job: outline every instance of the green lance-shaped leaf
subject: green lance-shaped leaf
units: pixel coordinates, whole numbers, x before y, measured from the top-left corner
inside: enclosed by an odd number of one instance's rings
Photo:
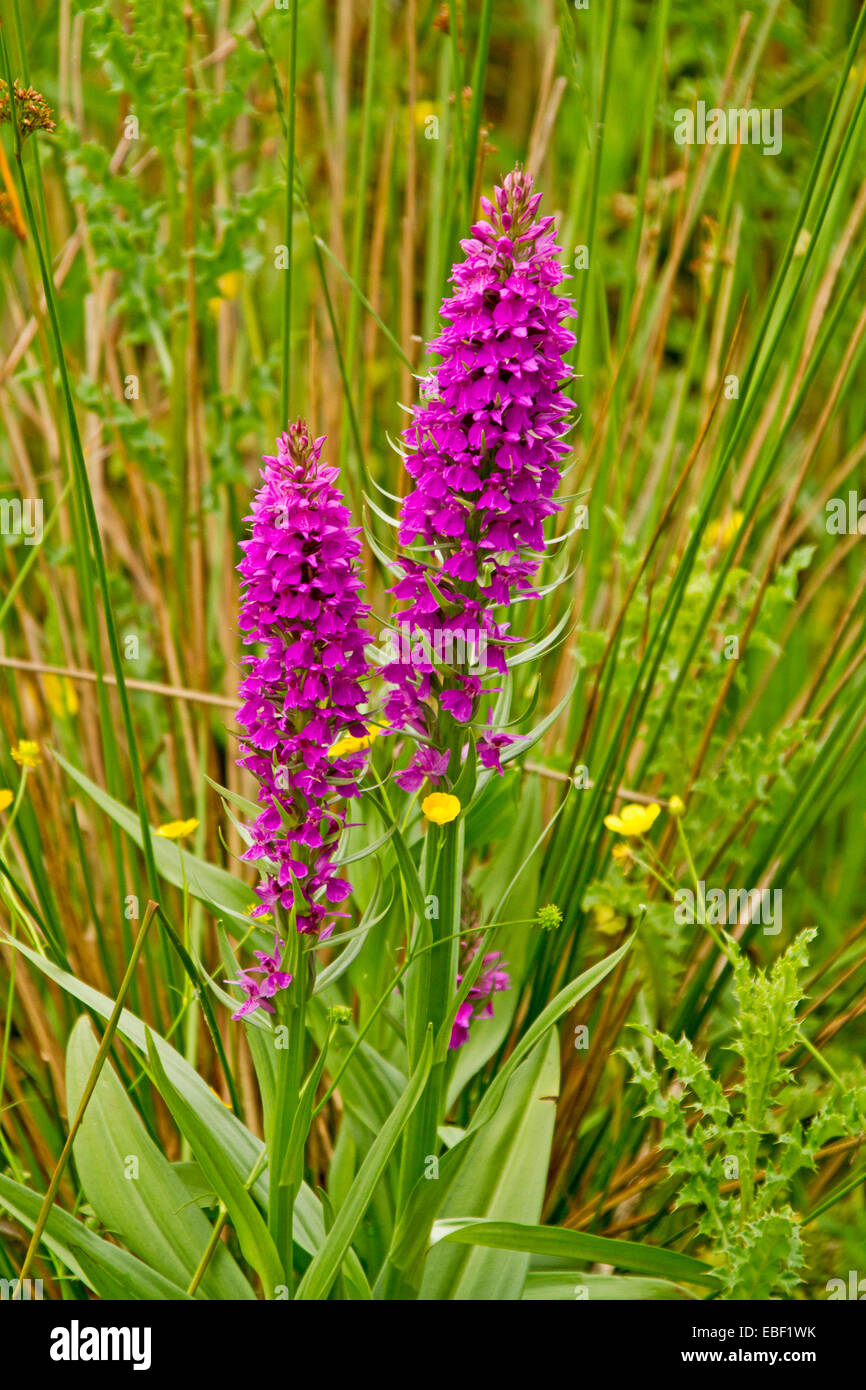
[[[101,1073],[74,1144],[73,1154],[86,1197],[103,1223],[135,1254],[173,1283],[187,1288],[211,1236],[211,1225],[197,1208],[189,1205],[185,1186],[148,1133],[112,1068],[107,1065]],[[89,1018],[81,1018],[72,1031],[67,1051],[67,1088],[70,1110],[76,1110],[98,1049]],[[226,1247],[220,1243],[201,1282],[200,1290],[207,1299],[252,1299],[255,1295]]]
[[[561,1228],[502,1221],[465,1218],[435,1222],[430,1243],[453,1242],[516,1251],[573,1261],[577,1260],[611,1264],[615,1267],[662,1278],[712,1286],[718,1283],[717,1274],[704,1262],[671,1250],[640,1243],[616,1240]]]
[[[89,1286],[102,1300],[184,1301],[190,1298],[184,1289],[121,1247],[106,1240],[81,1222],[55,1205],[48,1216],[42,1242],[73,1276]],[[31,1232],[35,1228],[42,1206],[43,1196],[0,1174],[0,1205]]]
[[[549,1028],[614,969],[632,944],[632,937],[622,946],[565,986],[543,1011],[527,1031],[488,1089],[462,1139],[439,1159],[439,1179],[435,1182],[419,1177],[396,1226],[390,1250],[374,1290],[377,1297],[413,1296],[420,1279],[419,1268],[423,1260],[430,1228],[461,1170],[474,1151],[474,1142],[479,1130],[495,1116],[511,1075]]]
[[[349,1249],[356,1230],[366,1211],[376,1186],[412,1113],[420,1098],[429,1077],[432,1059],[432,1029],[428,1029],[424,1047],[417,1066],[397,1104],[372,1144],[339,1212],[319,1251],[308,1268],[298,1288],[296,1298],[309,1301],[326,1299]]]
[[[311,1126],[315,1097],[324,1067],[332,1034],[330,1029],[316,1060],[302,1087],[294,1115],[288,1144],[279,1180],[282,1185],[292,1184],[298,1187],[303,1176],[303,1159],[306,1140]]]
[[[153,1033],[153,1041],[166,1072],[173,1084],[218,1138],[223,1151],[244,1182],[262,1155],[263,1144],[218,1097],[179,1052],[164,1039]],[[96,1014],[106,1019],[111,1018],[114,1002],[99,991],[76,978],[19,941],[6,939],[6,944],[21,952],[33,966]],[[318,1249],[324,1234],[321,1205],[306,1183],[298,1193],[295,1204],[294,1240],[303,1250],[312,1255]],[[129,1010],[123,1009],[116,1030],[144,1056],[147,1047],[145,1024]],[[260,1204],[267,1202],[268,1178],[266,1170],[258,1176],[252,1190]]]
[[[170,1081],[161,1062],[149,1029],[147,1035],[147,1055],[156,1086],[203,1172],[224,1204],[239,1241],[243,1256],[261,1277],[266,1296],[273,1299],[277,1285],[283,1284],[285,1277],[281,1261],[264,1219],[245,1185],[238,1177],[222,1150],[218,1140],[196,1112],[183,1098]]]
[[[551,1029],[513,1076],[494,1119],[477,1135],[471,1162],[464,1165],[444,1205],[445,1211],[516,1223],[534,1223],[539,1220],[543,1204],[559,1083],[559,1038]],[[432,1251],[427,1260],[420,1298],[427,1300],[507,1301],[520,1299],[529,1265],[529,1255],[489,1249],[448,1247]]]

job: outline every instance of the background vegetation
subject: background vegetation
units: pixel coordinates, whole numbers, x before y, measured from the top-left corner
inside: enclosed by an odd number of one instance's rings
[[[0,786],[18,795],[23,772],[10,755],[20,738],[40,745],[14,808],[0,814],[0,1174],[44,1193],[67,1135],[67,1046],[82,1006],[50,971],[62,970],[113,999],[149,896],[157,896],[174,934],[219,982],[227,945],[250,931],[240,839],[213,784],[251,794],[236,766],[237,562],[259,460],[291,414],[326,436],[350,504],[374,541],[364,549],[374,614],[385,613],[387,530],[380,491],[405,490],[402,461],[391,448],[413,399],[451,265],[482,193],[520,160],[535,176],[572,268],[578,338],[570,393],[579,405],[559,531],[547,578],[568,574],[523,621],[526,635],[559,633],[540,659],[514,669],[513,708],[525,729],[562,710],[469,822],[465,920],[525,922],[553,901],[564,920],[556,931],[503,926],[498,938],[514,987],[458,1056],[452,1120],[457,1129],[555,992],[638,931],[633,947],[562,1021],[558,1048],[537,1061],[556,1095],[550,1126],[524,1142],[551,1153],[538,1204],[545,1220],[590,1235],[632,1239],[724,1264],[729,1290],[824,1298],[829,1279],[857,1268],[866,1240],[862,1176],[866,884],[866,590],[862,535],[829,535],[826,501],[858,489],[866,495],[863,15],[843,0],[761,1],[747,14],[718,0],[299,4],[295,46],[290,10],[231,1],[0,5],[9,74],[45,95],[58,127],[23,147],[31,206],[0,226],[0,497],[42,498],[46,531],[41,545],[0,545]],[[213,1033],[167,931],[154,927],[129,991],[129,1008],[167,1038],[256,1135],[263,1105],[249,1038],[212,994]],[[337,1212],[374,1133],[388,1090],[339,1087],[317,1114],[305,1158],[310,1186],[325,1184]],[[691,881],[784,894],[782,931],[737,927],[752,985],[708,933],[674,919],[673,887]],[[782,108],[781,154],[767,158],[754,146],[680,146],[673,139],[674,111],[706,104]],[[368,1018],[401,959],[405,919],[391,911],[339,983],[358,1028]],[[113,1056],[133,1108],[156,1144],[189,1180],[190,1149],[155,1093],[140,1055],[117,1041]],[[686,802],[683,837],[664,809],[650,847],[614,856],[604,816],[624,801]],[[738,1188],[723,1168],[683,1189],[683,1166],[725,1158],[724,1129],[767,1195],[745,1212],[722,1199]],[[389,901],[394,847],[352,866],[357,911]],[[387,1245],[394,1197],[381,1183],[360,1238],[369,1275]],[[26,1213],[12,1209],[0,1228],[0,1276],[16,1270],[26,1247]],[[432,1270],[429,1297],[455,1296],[471,1257],[456,1245]],[[150,824],[199,821],[183,852],[148,839],[142,855],[140,796]],[[111,1231],[86,1200],[81,1164],[65,1171],[58,1204]],[[803,928],[817,927],[763,998],[742,1003]],[[654,1297],[640,1279],[629,1286],[584,1260],[598,1294]],[[513,1130],[489,1140],[491,1172],[519,1171]],[[556,1263],[535,1262],[525,1296],[556,1296]],[[39,1261],[53,1291],[83,1296],[57,1255]],[[395,1034],[387,1010],[373,1021],[366,1043],[387,1060]],[[2,126],[6,194],[21,194],[13,138]],[[47,311],[34,227],[41,238],[57,296]],[[773,1250],[766,1290],[749,1252]],[[630,1026],[689,1041],[686,1056]],[[497,1207],[493,1190],[475,1213],[522,1219]],[[197,859],[232,874],[204,880]]]

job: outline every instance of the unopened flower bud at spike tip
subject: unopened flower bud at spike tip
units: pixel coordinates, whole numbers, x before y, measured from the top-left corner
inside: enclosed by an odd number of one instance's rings
[[[604,817],[604,824],[607,829],[625,836],[641,836],[647,833],[660,813],[661,808],[658,803],[646,804],[631,803],[623,807],[619,815],[611,814]]]
[[[461,803],[457,797],[447,793],[433,792],[422,801],[421,808],[426,819],[437,825],[444,825],[454,820],[461,812]]]
[[[554,930],[560,926],[562,921],[562,911],[556,904],[548,904],[539,908],[536,917],[537,924],[545,931]]]

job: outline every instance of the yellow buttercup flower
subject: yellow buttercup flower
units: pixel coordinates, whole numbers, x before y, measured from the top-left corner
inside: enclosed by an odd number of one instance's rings
[[[199,826],[199,820],[193,819],[175,821],[164,824],[156,829],[156,834],[166,839],[177,840],[193,832]]]
[[[610,814],[604,818],[604,825],[610,830],[616,833],[628,836],[640,836],[645,834],[651,827],[660,812],[660,807],[656,802],[649,805],[631,803],[624,806],[619,815]]]
[[[438,115],[438,107],[433,101],[416,101],[412,109],[412,114],[415,125],[420,128],[424,127],[425,123],[430,117]]]
[[[386,731],[384,727],[368,724],[366,736],[357,736],[345,735],[332,745],[328,751],[328,758],[335,759],[364,750],[370,747],[377,737]]]
[[[234,270],[225,273],[218,278],[217,285],[221,295],[226,299],[233,299],[237,297],[240,291],[242,280],[242,275],[240,271]]]
[[[47,703],[55,715],[62,718],[67,715],[73,716],[79,711],[79,702],[75,688],[71,680],[67,677],[59,677],[52,673],[47,673],[43,678],[44,691]]]
[[[742,511],[736,509],[727,520],[714,520],[707,526],[704,545],[708,549],[713,549],[720,543],[724,546],[728,546],[737,534],[742,526],[744,515]]]
[[[678,795],[674,795],[669,799],[667,808],[670,814],[676,818],[682,817],[685,812],[685,803]]]
[[[210,312],[214,317],[218,317],[223,303],[237,298],[240,292],[242,281],[241,271],[229,271],[218,278],[217,283],[219,295],[208,300],[208,307]]]
[[[0,789],[0,812],[5,811],[12,803],[14,799],[14,796],[12,791],[8,789]]]
[[[421,809],[427,820],[439,825],[443,825],[454,820],[461,811],[461,803],[456,796],[446,793],[435,792],[430,794],[423,800]]]
[[[11,756],[16,763],[23,768],[34,769],[42,763],[38,745],[35,741],[27,740],[20,740],[18,744],[11,749]]]

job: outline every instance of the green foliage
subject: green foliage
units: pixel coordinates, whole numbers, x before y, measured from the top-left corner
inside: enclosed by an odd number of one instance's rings
[[[866,1236],[862,1033],[866,700],[861,539],[828,533],[825,501],[859,485],[865,434],[862,187],[865,18],[853,0],[734,9],[724,0],[573,6],[500,3],[415,6],[385,5],[298,6],[297,65],[289,62],[289,13],[236,0],[183,7],[174,0],[56,4],[0,0],[0,73],[42,91],[58,126],[28,135],[19,167],[8,122],[0,130],[27,235],[10,231],[9,190],[0,171],[0,499],[38,496],[46,505],[41,545],[0,544],[0,1206],[0,1275],[15,1276],[22,1234],[34,1230],[119,982],[148,894],[161,905],[37,1254],[53,1297],[401,1299],[674,1299],[815,1294],[839,1269],[857,1268]],[[500,685],[498,716],[526,739],[499,777],[466,758],[460,822],[439,841],[393,781],[395,738],[381,738],[339,854],[353,889],[347,918],[321,950],[292,939],[295,992],[284,1013],[234,1022],[237,971],[273,934],[250,920],[253,867],[240,861],[254,786],[237,768],[232,719],[241,656],[234,568],[261,457],[285,424],[283,399],[324,435],[365,546],[371,643],[390,612],[391,517],[408,483],[393,441],[417,392],[450,267],[483,193],[519,160],[538,176],[579,309],[571,381],[576,430],[536,601],[513,605],[507,621],[526,644]],[[676,919],[670,897],[693,873],[785,891],[784,935],[744,926],[739,949]],[[672,138],[676,110],[722,99],[784,109],[784,148],[772,159],[747,146],[680,147]],[[502,954],[512,983],[455,1054],[447,1048],[462,940]],[[662,808],[646,836],[613,841],[603,822],[632,793]],[[39,741],[43,762],[24,777],[9,753],[18,737]],[[616,1053],[628,1026],[643,1026],[628,1086]],[[53,699],[42,665],[66,672],[78,709]],[[808,1015],[801,1008],[806,945],[817,921]],[[153,828],[189,816],[197,829],[175,844]],[[126,1152],[143,1157],[143,1188],[121,1176]],[[111,631],[137,638],[137,656],[105,645]]]
[[[795,1114],[803,1096],[785,1059],[801,1038],[796,1015],[802,996],[800,976],[808,963],[807,948],[816,931],[804,931],[767,970],[755,969],[741,952],[735,957],[734,986],[738,1004],[737,1027],[732,1046],[739,1060],[734,1083],[726,1089],[685,1037],[676,1042],[663,1033],[644,1030],[659,1057],[657,1061],[632,1048],[623,1053],[648,1100],[642,1113],[661,1122],[663,1147],[672,1151],[668,1169],[677,1182],[675,1206],[700,1208],[698,1231],[710,1240],[725,1296],[737,1299],[760,1299],[793,1294],[803,1278],[804,1254],[800,1219],[790,1203],[793,1182],[800,1169],[815,1169],[818,1152],[829,1138],[861,1134],[866,1120],[866,1083],[862,1077],[844,1089],[836,1087],[805,1124]]]

